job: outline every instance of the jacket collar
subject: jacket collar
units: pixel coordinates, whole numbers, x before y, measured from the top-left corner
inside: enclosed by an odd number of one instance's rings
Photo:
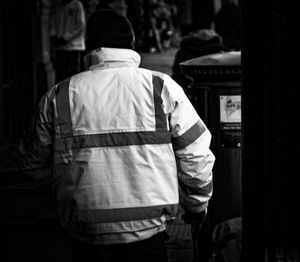
[[[137,67],[139,67],[141,60],[141,59],[140,55],[136,52],[130,49],[108,48],[98,48],[85,55],[84,60],[86,69],[90,69],[116,67],[120,67],[126,65]]]

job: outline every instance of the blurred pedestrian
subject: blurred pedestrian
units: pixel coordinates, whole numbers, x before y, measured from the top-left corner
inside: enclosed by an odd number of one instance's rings
[[[181,72],[180,63],[193,58],[198,57],[205,55],[216,53],[223,51],[230,51],[227,47],[223,45],[222,37],[218,34],[212,29],[202,29],[200,30],[194,31],[187,36],[183,37],[180,42],[180,46],[175,55],[172,70],[172,78],[178,83],[179,83],[185,90],[190,83],[190,80]]]
[[[215,27],[216,32],[222,36],[224,45],[226,45],[230,50],[235,51],[239,51],[241,47],[241,10],[239,4],[234,0],[222,0],[222,5],[219,11],[216,13],[214,21]]]
[[[178,17],[180,28],[182,38],[183,37],[188,35],[192,32],[198,30],[204,29],[211,28],[214,17],[214,0],[179,0],[178,7]]]
[[[56,76],[56,82],[61,81],[81,71],[81,61],[82,53],[85,49],[85,30],[86,24],[85,11],[82,4],[79,0],[61,0],[55,5],[51,14],[50,33],[50,40],[53,47],[53,53],[54,65]]]
[[[193,25],[192,6],[192,0],[179,0],[178,7],[178,17],[180,29],[181,36],[183,37],[187,35],[192,31],[193,31]]]
[[[127,6],[127,11],[126,16],[132,25],[133,29],[135,33],[136,41],[135,46],[135,50],[143,50],[143,45],[144,35],[145,33],[143,29],[144,23],[144,13],[143,0],[126,0],[125,2]]]
[[[95,11],[96,10],[100,0],[81,0],[82,3],[85,11],[85,16],[87,21],[88,19]]]

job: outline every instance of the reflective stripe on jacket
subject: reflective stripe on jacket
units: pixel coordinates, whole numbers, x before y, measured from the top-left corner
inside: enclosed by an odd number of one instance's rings
[[[215,158],[209,149],[211,136],[208,130],[195,111],[180,86],[165,74],[139,68],[140,57],[136,52],[126,49],[100,48],[87,55],[86,60],[88,70],[63,81],[51,89],[41,100],[30,132],[35,134],[30,136],[36,143],[35,152],[42,148],[38,158],[29,157],[30,153],[24,142],[20,149],[20,165],[24,168],[33,167],[47,161],[50,154],[46,149],[53,151],[53,177],[55,185],[58,214],[63,226],[71,230],[73,236],[88,241],[105,244],[130,242],[145,239],[165,229],[166,221],[175,218],[180,194],[181,206],[192,212],[200,212],[204,210],[212,193],[212,169]]]

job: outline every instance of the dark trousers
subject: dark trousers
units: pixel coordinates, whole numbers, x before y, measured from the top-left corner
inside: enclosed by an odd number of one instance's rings
[[[168,262],[167,254],[167,250],[164,242],[166,238],[166,233],[162,232],[148,239],[136,242],[125,244],[101,245],[93,245],[89,244],[79,241],[73,240],[72,245],[72,262],[119,262],[123,261],[138,262]]]

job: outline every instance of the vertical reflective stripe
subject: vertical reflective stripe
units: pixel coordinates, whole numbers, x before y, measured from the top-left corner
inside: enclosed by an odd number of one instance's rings
[[[59,84],[56,96],[57,111],[58,117],[58,124],[60,129],[60,133],[61,137],[67,137],[72,136],[72,125],[70,109],[69,92],[69,88],[70,78],[68,79],[63,81],[59,83]]]
[[[164,113],[162,105],[163,101],[161,95],[164,82],[163,81],[160,77],[153,75],[152,80],[153,86],[154,102],[155,112],[156,130],[167,130],[167,125],[165,113]]]

